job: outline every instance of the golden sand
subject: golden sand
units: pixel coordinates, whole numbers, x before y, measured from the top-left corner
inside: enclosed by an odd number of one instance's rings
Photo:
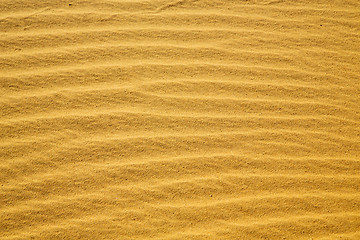
[[[132,0],[0,0],[0,239],[197,239],[360,239],[360,2],[356,0]]]

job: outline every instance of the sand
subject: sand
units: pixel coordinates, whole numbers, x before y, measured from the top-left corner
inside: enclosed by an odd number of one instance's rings
[[[360,239],[360,2],[356,0],[184,0],[177,1],[164,0],[0,0],[0,239],[194,239]]]

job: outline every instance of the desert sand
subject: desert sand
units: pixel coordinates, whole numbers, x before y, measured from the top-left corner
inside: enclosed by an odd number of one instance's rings
[[[126,240],[149,239],[202,239],[360,239],[360,2],[355,0],[112,0],[0,0],[0,239],[115,239]]]

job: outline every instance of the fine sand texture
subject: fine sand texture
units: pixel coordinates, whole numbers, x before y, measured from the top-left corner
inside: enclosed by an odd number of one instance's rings
[[[0,0],[0,240],[35,239],[96,239],[143,240],[313,239],[360,239],[360,0],[56,0]]]

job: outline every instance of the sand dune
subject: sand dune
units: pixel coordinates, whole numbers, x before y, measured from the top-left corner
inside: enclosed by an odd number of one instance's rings
[[[287,239],[360,239],[360,27],[360,2],[354,0],[330,1],[288,0],[150,0],[39,1],[31,0],[1,0],[0,8],[0,239]]]

